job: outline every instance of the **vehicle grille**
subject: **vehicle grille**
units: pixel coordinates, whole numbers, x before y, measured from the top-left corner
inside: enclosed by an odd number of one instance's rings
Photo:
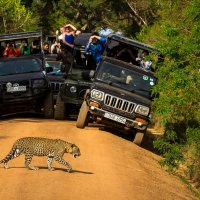
[[[114,96],[107,94],[105,95],[104,104],[106,105],[113,108],[126,112],[131,113],[134,111],[135,105],[134,103],[128,101]]]
[[[59,91],[61,86],[63,85],[63,83],[57,82],[53,82],[52,81],[51,86],[52,91]]]

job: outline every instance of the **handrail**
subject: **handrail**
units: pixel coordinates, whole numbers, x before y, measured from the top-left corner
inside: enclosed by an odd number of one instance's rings
[[[40,31],[36,31],[22,32],[15,33],[5,34],[0,34],[0,41],[15,40],[19,39],[32,38],[37,38],[42,37],[42,31],[38,30]]]

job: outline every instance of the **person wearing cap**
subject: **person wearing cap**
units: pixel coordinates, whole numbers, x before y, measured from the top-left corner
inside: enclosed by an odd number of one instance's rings
[[[76,27],[70,24],[66,24],[65,26],[60,28],[60,30],[61,34],[59,35],[58,36],[59,32],[57,29],[56,34],[56,41],[64,44],[65,46],[66,44],[66,49],[71,52],[72,52],[72,51],[74,40],[75,35],[77,35],[81,33],[82,32],[78,31]]]
[[[107,40],[105,39],[107,38],[102,37],[101,38],[97,32],[94,32],[90,37],[89,42],[86,43],[85,53],[88,54],[90,53],[88,52],[91,52],[92,57],[96,63],[97,65],[100,62],[101,56],[103,52],[104,48],[105,45]]]
[[[75,36],[74,32],[76,29],[75,27],[69,24],[68,23],[65,27],[65,31],[63,35],[64,36],[62,42],[63,40],[64,45],[65,44],[69,47],[73,48],[74,44],[73,46],[74,40],[74,34]]]

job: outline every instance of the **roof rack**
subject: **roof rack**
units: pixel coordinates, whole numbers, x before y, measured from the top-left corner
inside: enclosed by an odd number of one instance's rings
[[[102,60],[110,62],[114,64],[119,65],[121,62],[121,66],[122,65],[125,67],[129,66],[129,67],[133,68],[139,72],[143,72],[144,74],[154,76],[155,78],[155,73],[153,71],[149,70],[147,70],[139,66],[129,63],[125,62],[121,60],[116,59],[116,58],[104,56],[102,56]]]
[[[0,41],[14,40],[28,38],[35,38],[42,37],[42,31],[31,31],[29,32],[20,32],[16,33],[4,34],[0,34]]]
[[[112,34],[108,35],[107,39],[114,40],[125,43],[131,45],[132,45],[138,48],[149,51],[157,52],[158,50],[151,46],[137,41],[135,40],[130,39],[117,34]]]

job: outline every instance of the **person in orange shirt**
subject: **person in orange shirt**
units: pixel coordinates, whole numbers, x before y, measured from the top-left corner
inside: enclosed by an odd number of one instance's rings
[[[16,57],[20,55],[20,49],[13,44],[11,43],[7,43],[7,44],[4,51],[3,52],[3,57],[14,57],[15,56]]]

